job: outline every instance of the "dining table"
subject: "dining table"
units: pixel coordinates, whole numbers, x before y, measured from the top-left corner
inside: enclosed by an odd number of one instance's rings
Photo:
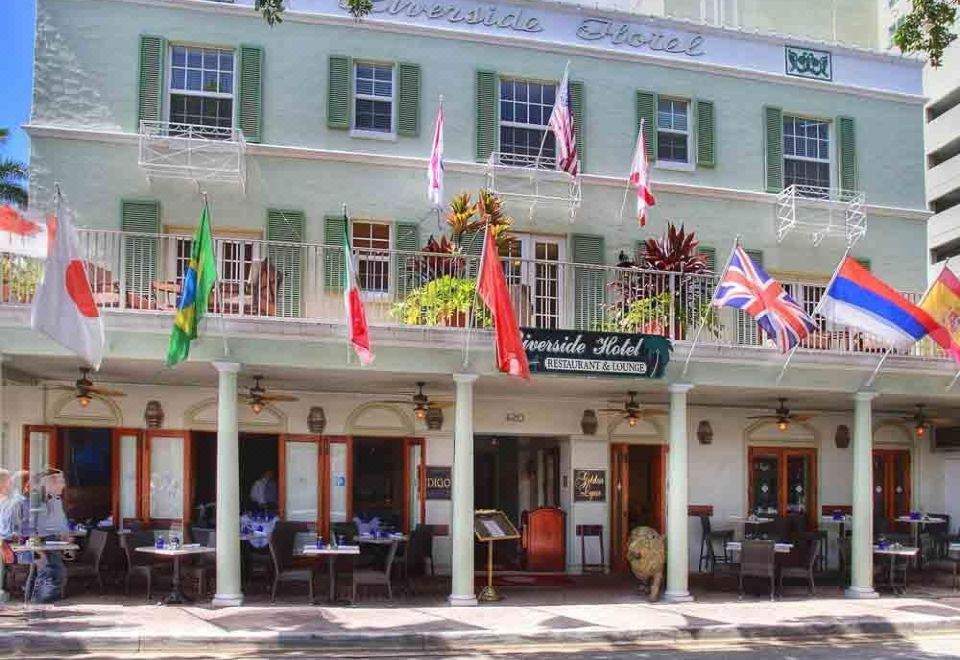
[[[64,541],[45,541],[41,543],[29,543],[11,544],[10,548],[14,553],[29,552],[35,552],[39,553],[50,552],[58,552],[65,553],[79,550],[79,547],[76,543]],[[32,560],[24,587],[24,604],[31,603],[36,577],[37,562]]]
[[[776,542],[774,545],[775,552],[781,554],[788,554],[793,550],[794,545],[790,543],[786,543]],[[726,550],[730,552],[740,552],[742,549],[742,543],[738,541],[728,541],[725,546]]]
[[[343,545],[335,546],[314,544],[301,547],[301,555],[309,557],[320,557],[324,556],[328,558],[328,601],[332,603],[336,598],[336,584],[335,561],[338,556],[357,556],[361,553],[359,545]]]
[[[889,557],[888,585],[894,594],[901,594],[905,593],[906,587],[906,565],[903,569],[903,579],[900,583],[896,579],[896,562],[898,558],[902,558],[906,563],[910,559],[917,556],[919,552],[919,547],[899,546],[883,546],[875,545],[873,548],[873,554]]]
[[[932,517],[925,513],[915,514],[900,516],[895,519],[897,523],[909,524],[913,526],[914,546],[919,550],[921,549],[920,536],[921,530],[924,526],[932,524],[941,524],[946,522],[944,518]],[[917,564],[917,568],[922,570],[923,552],[918,552],[916,556]]]
[[[171,591],[160,603],[165,605],[182,604],[191,600],[182,591],[180,587],[180,560],[185,557],[215,553],[217,548],[193,544],[188,544],[175,547],[168,547],[144,546],[136,547],[135,551],[173,560],[173,571]]]

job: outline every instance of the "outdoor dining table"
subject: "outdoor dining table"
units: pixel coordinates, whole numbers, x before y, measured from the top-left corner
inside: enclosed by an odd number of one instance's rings
[[[930,524],[941,524],[947,521],[942,518],[931,517],[926,514],[922,514],[918,517],[908,515],[896,517],[896,521],[900,523],[910,524],[913,526],[914,546],[919,549],[920,547],[920,532],[923,526]],[[922,570],[922,553],[917,553],[917,567]]]
[[[171,559],[173,560],[173,571],[171,592],[163,599],[162,604],[181,604],[190,600],[180,589],[180,561],[182,557],[212,553],[216,552],[217,548],[197,545],[185,545],[177,548],[148,546],[136,547],[135,551]]]
[[[774,549],[776,553],[787,554],[791,552],[794,546],[792,543],[782,543],[778,542],[774,544]],[[740,552],[742,548],[742,543],[738,541],[730,541],[725,546],[727,551],[732,552]]]
[[[748,516],[742,516],[734,514],[729,517],[731,521],[744,525],[744,536],[748,536],[747,526],[757,526],[775,522],[773,518],[760,517],[752,514]]]
[[[357,556],[361,553],[359,545],[344,545],[333,547],[326,545],[322,547],[318,547],[315,545],[307,545],[302,548],[301,553],[305,556],[326,556],[328,559],[328,577],[329,581],[328,592],[328,601],[332,603],[336,599],[335,588],[335,561],[337,556]]]
[[[13,544],[9,547],[14,553],[27,552],[62,552],[75,551],[79,549],[78,544],[62,541],[46,541],[40,544]],[[36,577],[36,561],[31,562],[24,588],[24,599],[25,603],[29,603],[32,598],[34,585]]]
[[[889,556],[890,562],[888,580],[892,593],[904,593],[906,588],[906,570],[904,570],[904,578],[903,582],[898,584],[895,580],[895,562],[898,557],[903,557],[905,561],[917,555],[919,551],[919,547],[886,547],[874,546],[873,551],[875,555],[880,555]]]
[[[401,542],[405,542],[409,539],[406,535],[400,534],[395,535],[388,535],[383,537],[370,535],[360,535],[354,538],[354,541],[359,544],[372,545],[391,545],[394,541]]]

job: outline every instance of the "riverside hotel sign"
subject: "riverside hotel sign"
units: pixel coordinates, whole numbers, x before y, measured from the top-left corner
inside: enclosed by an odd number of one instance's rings
[[[550,373],[584,374],[649,378],[661,378],[669,362],[672,349],[672,343],[664,336],[629,333],[552,330],[547,329],[521,328],[522,339],[531,372]]]
[[[805,44],[784,41],[773,37],[715,28],[621,12],[611,12],[558,2],[450,0],[373,0],[371,14],[357,24],[341,0],[294,0],[287,10],[288,19],[313,16],[339,23],[346,21],[371,28],[371,38],[388,41],[391,33],[427,34],[431,32],[441,32],[486,44],[494,43],[524,47],[573,48],[628,57],[633,56],[690,68],[718,67],[722,70],[751,71],[803,84],[847,85],[859,88],[915,95],[922,95],[922,64],[911,60],[838,47],[833,52],[821,51],[830,58],[830,76],[805,76],[816,80],[798,81],[796,71],[788,70],[792,61],[788,53],[814,51]],[[235,4],[252,6],[255,0],[236,0]]]

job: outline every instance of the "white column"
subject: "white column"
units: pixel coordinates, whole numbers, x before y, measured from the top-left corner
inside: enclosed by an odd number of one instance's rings
[[[452,606],[477,606],[474,583],[474,448],[473,425],[473,385],[477,378],[476,374],[454,374],[456,389],[454,452],[452,476],[452,508],[451,531],[452,590],[448,600]]]
[[[211,604],[217,607],[238,606],[242,604],[240,552],[240,512],[237,389],[237,376],[241,364],[233,362],[213,362],[219,376],[217,430],[216,566],[216,593]]]
[[[666,589],[663,595],[664,600],[672,602],[685,602],[693,600],[688,589],[688,511],[687,410],[687,393],[693,386],[689,384],[674,383],[670,385],[668,475],[667,473],[667,531],[666,535],[667,555],[667,570]]]
[[[878,598],[873,586],[873,485],[872,462],[872,400],[877,394],[873,392],[861,391],[854,395],[853,473],[852,496],[851,582],[846,592],[847,598]]]

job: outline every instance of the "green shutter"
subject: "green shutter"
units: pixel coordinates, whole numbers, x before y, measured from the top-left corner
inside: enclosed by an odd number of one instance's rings
[[[647,156],[649,162],[655,162],[657,153],[657,93],[637,90],[636,95],[636,130],[639,131],[643,119],[644,137]]]
[[[764,107],[764,114],[766,160],[765,165],[766,191],[772,193],[780,193],[784,187],[783,158],[783,114],[781,109],[773,107]]]
[[[142,297],[144,301],[133,303],[137,308],[150,308],[147,303],[152,295],[152,285],[158,278],[160,218],[160,201],[141,201],[121,200],[121,231],[136,234],[146,234],[150,236],[123,236],[123,258],[124,280],[126,292]]]
[[[497,85],[498,81],[496,73],[491,71],[476,71],[476,161],[485,163],[496,149],[497,139],[497,102],[498,94]]]
[[[157,36],[141,35],[139,49],[139,89],[138,102],[137,129],[139,133],[141,121],[159,121],[162,116],[163,77],[163,65],[166,48],[166,42],[164,38]]]
[[[288,243],[284,245],[269,244],[267,248],[267,257],[271,266],[281,274],[282,278],[277,297],[277,316],[298,317],[302,315],[302,270],[305,215],[303,211],[278,209],[268,209],[266,220],[266,240]]]
[[[758,265],[762,267],[764,266],[763,256],[763,252],[760,250],[744,249],[744,252]]]
[[[350,129],[350,109],[352,70],[351,57],[332,55],[329,58],[328,101],[328,114],[327,123],[329,128],[338,129]]]
[[[644,239],[639,239],[634,242],[634,249],[633,260],[636,265],[642,269],[645,265],[645,257],[647,253],[647,241]]]
[[[585,160],[585,96],[584,83],[581,81],[571,81],[568,83],[570,103],[574,119],[575,133],[581,173],[585,170],[584,164]]]
[[[697,249],[697,254],[705,257],[706,261],[706,266],[710,273],[717,274],[716,252],[716,248],[700,245]]]
[[[697,165],[701,167],[714,167],[716,163],[715,134],[715,111],[713,101],[696,100],[696,109]]]
[[[416,64],[399,63],[398,68],[398,120],[397,131],[399,135],[415,137],[419,134],[421,77],[420,66]]]
[[[419,224],[415,222],[397,222],[394,226],[394,247],[396,251],[395,258],[395,272],[394,289],[398,299],[404,296],[417,285],[414,279],[417,261],[417,257],[403,253],[416,252],[419,248]]]
[[[324,244],[328,247],[324,248],[324,285],[328,290],[343,291],[343,276],[344,262],[343,243],[346,230],[346,218],[342,215],[331,215],[324,218]]]
[[[838,162],[839,184],[846,197],[847,191],[856,191],[858,187],[858,173],[856,157],[856,146],[854,118],[842,116],[837,119]]]
[[[573,234],[571,238],[571,250],[574,267],[574,320],[576,329],[588,330],[601,328],[605,306],[606,274],[603,269],[586,267],[582,265],[603,265],[605,260],[604,237],[599,235]]]
[[[246,45],[240,45],[239,72],[239,84],[237,92],[238,104],[238,126],[242,132],[247,142],[258,143],[262,141],[262,89],[264,57],[262,48],[258,46]]]
[[[460,243],[461,252],[468,257],[466,268],[468,277],[475,277],[479,269],[479,258],[482,254],[484,239],[484,232],[481,230],[472,230],[466,232],[461,236]]]

